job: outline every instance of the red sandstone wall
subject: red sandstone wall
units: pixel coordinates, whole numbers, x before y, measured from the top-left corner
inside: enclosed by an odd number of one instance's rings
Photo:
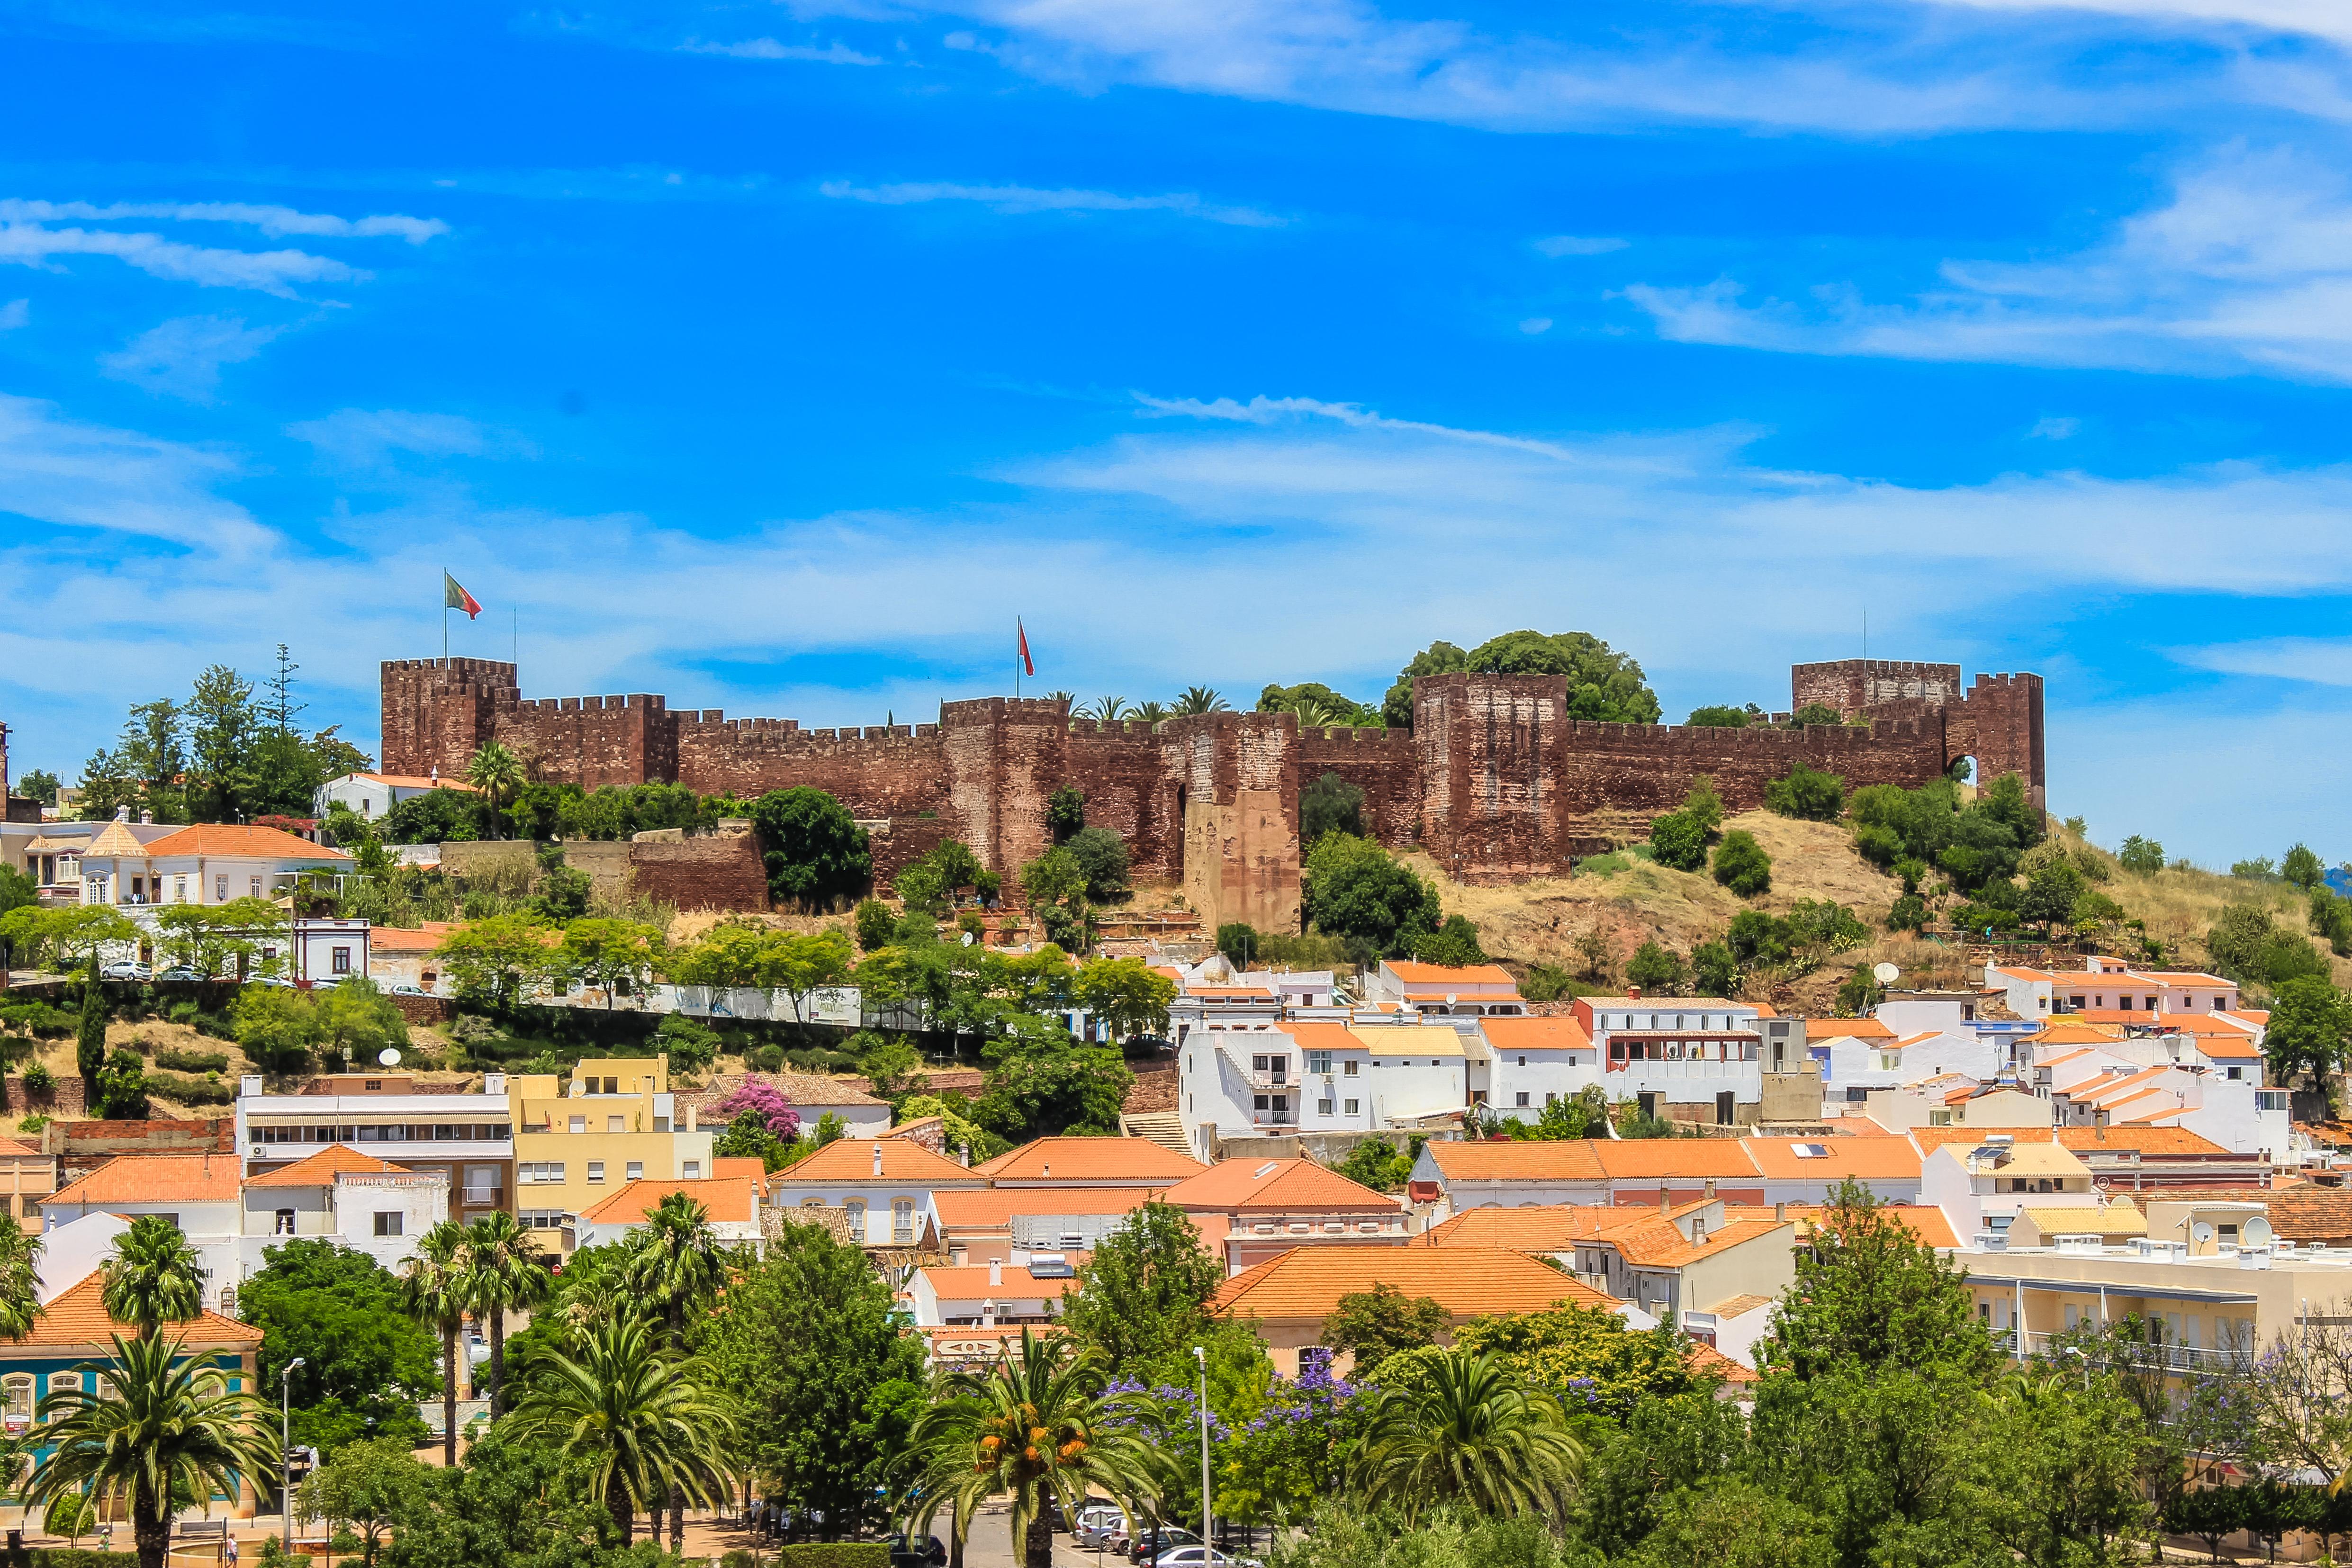
[[[1085,795],[1087,825],[1116,832],[1129,842],[1131,863],[1139,875],[1171,881],[1181,879],[1184,828],[1161,745],[1151,726],[1140,721],[1074,720],[1069,722],[1062,755],[1062,779]]]
[[[1420,830],[1421,806],[1420,756],[1412,732],[1372,729],[1334,728],[1299,731],[1297,774],[1302,790],[1327,773],[1335,773],[1363,790],[1367,834],[1383,843],[1402,846],[1414,841]]]
[[[386,773],[416,776],[459,776],[477,748],[491,735],[491,715],[499,703],[517,701],[516,667],[509,662],[460,658],[445,659],[384,661],[380,669],[382,729],[380,769]]]
[[[765,871],[756,841],[749,834],[690,838],[674,842],[633,843],[627,846],[632,889],[637,894],[682,910],[766,910],[769,907]]]
[[[1422,844],[1457,879],[1499,879],[1557,871],[1565,864],[1558,803],[1568,763],[1561,751],[1566,709],[1566,678],[1456,675],[1423,678],[1415,682],[1415,738],[1423,788]]]
[[[1815,701],[1827,704],[1850,720],[1866,712],[1878,713],[1894,703],[1922,702],[1933,708],[1958,702],[1961,692],[1959,666],[1900,660],[1850,659],[1793,666],[1791,671],[1792,710]],[[1886,716],[1906,717],[1907,712]]]
[[[2046,808],[2043,701],[2043,682],[2037,674],[1979,675],[1958,710],[1948,721],[1948,755],[1972,755],[1976,760],[1979,784],[2011,773],[2024,778],[2032,805]]]
[[[534,777],[578,784],[584,788],[666,781],[676,773],[674,728],[664,698],[645,694],[499,702],[490,713],[492,735],[523,758]]]

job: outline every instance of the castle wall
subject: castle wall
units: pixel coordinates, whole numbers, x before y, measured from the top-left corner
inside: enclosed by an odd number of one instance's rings
[[[1422,807],[1419,753],[1412,731],[1354,728],[1303,729],[1298,733],[1298,780],[1303,790],[1327,773],[1335,773],[1364,791],[1363,822],[1368,835],[1385,844],[1410,844],[1418,835]]]
[[[1816,701],[1832,708],[1849,721],[1868,713],[1876,714],[1892,703],[1916,702],[1937,709],[1961,700],[1961,670],[1958,665],[1895,660],[1850,659],[1793,666],[1791,671],[1792,710]]]

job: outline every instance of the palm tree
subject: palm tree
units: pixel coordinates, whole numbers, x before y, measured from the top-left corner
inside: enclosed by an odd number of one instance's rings
[[[1580,1471],[1584,1451],[1566,1430],[1560,1407],[1551,1396],[1516,1379],[1489,1356],[1449,1351],[1432,1360],[1424,1379],[1382,1390],[1357,1453],[1356,1483],[1369,1502],[1395,1501],[1409,1521],[1428,1506],[1454,1500],[1496,1515],[1517,1511],[1554,1513]]]
[[[45,1245],[39,1237],[27,1235],[14,1217],[0,1212],[0,1341],[19,1342],[26,1338],[45,1311],[38,1300],[38,1260]]]
[[[471,1310],[488,1321],[490,1350],[489,1415],[494,1422],[504,1413],[505,1317],[509,1311],[536,1306],[546,1299],[553,1284],[549,1261],[533,1235],[510,1214],[500,1210],[476,1220],[466,1231],[466,1294]]]
[[[257,1485],[273,1471],[278,1453],[266,1405],[250,1393],[226,1391],[224,1373],[183,1354],[181,1342],[145,1335],[129,1340],[113,1335],[111,1363],[83,1363],[73,1371],[95,1373],[105,1387],[97,1393],[78,1386],[51,1394],[38,1406],[44,1439],[56,1445],[29,1484],[28,1502],[36,1506],[70,1492],[86,1491],[94,1499],[129,1500],[140,1568],[164,1568],[173,1496],[208,1497],[216,1490],[233,1492],[239,1483]]]
[[[522,762],[510,749],[497,741],[484,742],[468,762],[466,771],[466,781],[481,791],[491,808],[495,823],[503,802],[518,795],[527,781]]]
[[[979,1507],[991,1497],[1011,1496],[1011,1540],[1025,1568],[1052,1568],[1052,1532],[1047,1500],[1058,1500],[1066,1516],[1073,1518],[1090,1489],[1100,1488],[1129,1508],[1160,1495],[1163,1460],[1130,1420],[1133,1396],[1105,1394],[1105,1363],[1096,1351],[1078,1352],[1062,1337],[1040,1341],[1024,1326],[1018,1358],[1009,1355],[986,1373],[956,1373],[942,1380],[942,1398],[919,1416],[911,1437],[922,1467],[910,1532],[925,1530],[941,1507],[950,1508],[952,1536],[961,1544]]]
[[[1078,709],[1076,716],[1095,719],[1105,721],[1114,721],[1118,720],[1129,710],[1125,700],[1118,697],[1106,697],[1097,700],[1090,709]]]
[[[1191,716],[1230,710],[1230,706],[1215,689],[1195,684],[1184,689],[1171,707],[1174,716]]]
[[[1167,705],[1154,700],[1143,702],[1133,709],[1133,717],[1150,724],[1157,724],[1171,715]]]
[[[1352,710],[1341,709],[1314,696],[1299,696],[1274,710],[1290,712],[1296,717],[1301,730],[1325,728],[1349,723],[1352,717]]]
[[[437,1333],[442,1342],[445,1385],[445,1465],[453,1470],[457,1465],[457,1341],[468,1308],[467,1229],[456,1222],[445,1219],[419,1238],[416,1253],[404,1263],[399,1294],[404,1312]]]
[[[1050,702],[1057,701],[1068,704],[1076,702],[1076,693],[1067,690],[1058,689],[1046,693],[1044,700]]]
[[[161,1215],[145,1215],[135,1217],[103,1265],[102,1304],[112,1321],[131,1325],[142,1342],[152,1339],[162,1323],[192,1321],[203,1312],[203,1289],[206,1275],[197,1254],[174,1223]]]
[[[632,1237],[633,1254],[626,1272],[636,1300],[661,1312],[667,1348],[674,1367],[684,1360],[687,1315],[714,1300],[725,1279],[724,1249],[709,1222],[708,1210],[686,1193],[668,1194],[648,1215],[646,1226]],[[674,1482],[668,1494],[670,1552],[682,1553],[685,1497]],[[656,1533],[660,1524],[660,1503],[654,1507]]]
[[[732,1430],[731,1415],[703,1388],[697,1363],[674,1362],[657,1352],[651,1326],[637,1317],[623,1315],[583,1334],[573,1353],[549,1353],[509,1418],[509,1428],[521,1441],[550,1443],[564,1455],[587,1460],[591,1495],[606,1508],[627,1545],[638,1508],[651,1509],[675,1489],[699,1506],[712,1503],[726,1488],[721,1443]]]

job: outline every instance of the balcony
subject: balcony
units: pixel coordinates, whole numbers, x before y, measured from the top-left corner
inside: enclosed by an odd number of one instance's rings
[[[462,1205],[472,1207],[502,1207],[504,1204],[504,1190],[499,1186],[468,1186],[461,1188],[459,1197]]]
[[[2138,1366],[2181,1374],[2234,1373],[2242,1373],[2251,1370],[2256,1356],[2252,1348],[2210,1348],[2174,1343],[2134,1345],[2132,1358]],[[2053,1342],[2061,1337],[2046,1331],[2026,1331],[2027,1354],[2036,1360],[2074,1363],[2077,1358],[2053,1350]],[[2018,1332],[2012,1330],[1993,1333],[1995,1348],[2016,1358]]]

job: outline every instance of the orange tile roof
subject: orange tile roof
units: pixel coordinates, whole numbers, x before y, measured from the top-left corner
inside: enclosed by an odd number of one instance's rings
[[[370,773],[358,773],[348,776],[400,788],[447,789],[478,794],[476,786],[457,780],[410,775],[396,775]]]
[[[1611,1180],[1728,1178],[1751,1180],[1760,1174],[1743,1141],[1706,1139],[1661,1138],[1646,1140],[1591,1140],[1596,1158]]]
[[[1186,986],[1181,994],[1186,995],[1234,997],[1241,996],[1273,1002],[1276,998],[1272,989],[1261,986],[1194,984]]]
[[[581,1221],[605,1224],[632,1224],[646,1218],[664,1199],[675,1194],[684,1194],[701,1205],[714,1223],[750,1223],[757,1220],[757,1183],[746,1177],[716,1177],[698,1180],[642,1180],[628,1182],[617,1191],[580,1212]]]
[[[1424,1145],[1424,1153],[1432,1159],[1443,1178],[1449,1181],[1559,1180],[1598,1182],[1607,1178],[1596,1152],[1596,1140],[1543,1141],[1438,1141]]]
[[[1571,1013],[1542,1016],[1493,1016],[1481,1019],[1478,1026],[1496,1051],[1591,1048],[1592,1043],[1588,1030]]]
[[[146,845],[142,854],[148,859],[196,856],[237,858],[286,859],[329,862],[348,860],[352,858],[342,850],[323,847],[275,828],[220,824],[201,824],[183,828]]]
[[[2263,1053],[2249,1037],[2232,1039],[2217,1037],[2204,1037],[2198,1041],[2198,1048],[2203,1056],[2217,1060],[2258,1059]]]
[[[1808,1019],[1803,1020],[1807,1041],[1848,1037],[1860,1038],[1894,1038],[1894,1032],[1891,1027],[1872,1017]]]
[[[1728,1298],[1705,1310],[1719,1319],[1735,1319],[1757,1309],[1771,1305],[1777,1298],[1749,1293]]]
[[[992,1284],[989,1266],[934,1267],[921,1270],[938,1296],[947,1300],[979,1300],[992,1296],[1057,1298],[1078,1290],[1080,1283],[1075,1277],[1034,1279],[1025,1267],[1007,1265],[1002,1268],[1001,1283]]]
[[[42,1201],[45,1205],[183,1202],[235,1202],[239,1195],[243,1163],[235,1155],[126,1154],[114,1157]]]
[[[764,1162],[758,1157],[747,1156],[715,1156],[711,1162],[712,1175],[719,1179],[737,1178],[749,1179],[764,1183],[766,1173]]]
[[[1959,1245],[1942,1209],[1928,1205],[1884,1205],[1878,1211],[1906,1226],[1923,1245],[1948,1250]],[[1801,1242],[1827,1212],[1827,1205],[1788,1204],[1764,1207],[1726,1206],[1726,1220],[1768,1218],[1780,1215],[1796,1225],[1796,1238]]]
[[[1984,1143],[1989,1135],[2007,1134],[2016,1142],[2048,1142],[2053,1141],[2053,1130],[2047,1126],[2000,1127],[1921,1127],[1911,1128],[1907,1135],[1922,1155],[1932,1152],[1936,1148],[1949,1144],[1962,1144],[1973,1147]]]
[[[1619,1303],[1526,1253],[1498,1248],[1454,1247],[1439,1249],[1375,1246],[1321,1246],[1290,1249],[1228,1279],[1211,1303],[1217,1315],[1275,1321],[1318,1322],[1331,1315],[1343,1296],[1368,1292],[1375,1283],[1386,1283],[1411,1298],[1433,1298],[1457,1321],[1495,1313],[1543,1311],[1562,1301],[1612,1310]]]
[[[1164,1201],[1180,1207],[1227,1213],[1394,1210],[1403,1207],[1401,1202],[1306,1159],[1264,1160],[1228,1159],[1168,1189]]]
[[[400,1171],[401,1167],[339,1142],[281,1169],[246,1179],[246,1187],[287,1188],[331,1186],[336,1173],[346,1172],[378,1173]]]
[[[1646,1268],[1680,1268],[1746,1244],[1790,1231],[1790,1224],[1768,1219],[1729,1219],[1696,1242],[1685,1237],[1678,1228],[1663,1219],[1654,1218],[1649,1224],[1597,1238],[1601,1245],[1613,1245],[1631,1265]]]
[[[50,1301],[28,1335],[17,1343],[28,1346],[107,1346],[111,1336],[132,1337],[133,1326],[110,1319],[102,1305],[103,1270],[96,1270]],[[191,1346],[257,1347],[263,1337],[260,1330],[207,1310],[193,1321],[165,1325],[162,1331]]]
[[[1401,982],[1442,986],[1449,982],[1481,984],[1502,984],[1516,993],[1518,983],[1507,970],[1491,963],[1453,967],[1402,959],[1386,961],[1385,965]]]
[[[14,1140],[0,1139],[0,1157],[25,1156],[44,1157],[41,1150]]]
[[[1917,1180],[1921,1173],[1921,1154],[1905,1141],[1895,1139],[1813,1140],[1749,1138],[1740,1142],[1759,1172],[1773,1179],[1839,1179],[1849,1175],[1860,1180]],[[1824,1157],[1800,1157],[1795,1151],[1799,1143],[1829,1151]]]
[[[879,1180],[896,1184],[922,1183],[950,1183],[968,1187],[984,1184],[978,1173],[906,1139],[843,1138],[822,1147],[770,1175],[771,1187],[810,1182],[859,1184]],[[877,1147],[882,1152],[882,1173],[877,1179],[874,1173],[874,1152]]]
[[[1613,1205],[1483,1205],[1463,1211],[1421,1235],[1414,1245],[1432,1247],[1472,1247],[1530,1252],[1565,1251],[1578,1241],[1593,1239],[1614,1229],[1640,1225],[1664,1214],[1681,1215],[1701,1203],[1664,1211]]]
[[[2184,1129],[2144,1127],[2140,1128],[2068,1128],[2056,1131],[2056,1142],[2080,1154],[2111,1149],[2119,1152],[2137,1151],[2143,1154],[2225,1155],[2230,1152],[2212,1142]]]
[[[1067,1187],[1002,1188],[935,1192],[932,1199],[941,1226],[951,1229],[992,1228],[1008,1226],[1014,1215],[1103,1215],[1129,1213],[1164,1195],[1163,1189],[1150,1186],[1073,1188]]]
[[[2172,1069],[2168,1067],[2147,1067],[2126,1073],[2097,1076],[2059,1091],[2073,1100],[2110,1104],[2119,1103],[2119,1098],[2132,1098],[2121,1092],[2131,1088],[2135,1095],[2151,1087],[2150,1080]]]
[[[2230,1016],[2240,1018],[2249,1020],[2257,1025],[2266,1026],[2271,1013],[2267,1009],[2242,1008],[2228,1010]]]
[[[2251,1038],[2255,1031],[2253,1026],[2224,1012],[2206,1013],[2182,1013],[2160,1015],[2163,1024],[2181,1033],[2200,1036],[2216,1036],[2232,1038]]]
[[[1042,1138],[973,1167],[971,1173],[996,1181],[1118,1181],[1133,1184],[1174,1183],[1200,1173],[1207,1168],[1199,1162],[1141,1137],[1064,1137]]]

